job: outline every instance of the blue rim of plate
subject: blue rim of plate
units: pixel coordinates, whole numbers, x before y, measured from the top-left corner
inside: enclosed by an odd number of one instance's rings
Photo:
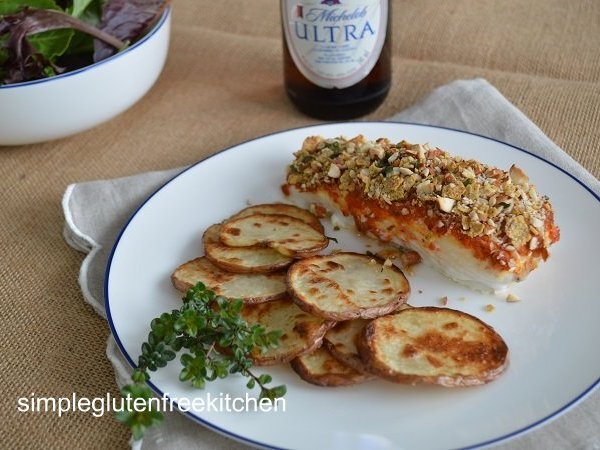
[[[527,150],[491,137],[454,128],[427,124],[398,121],[350,121],[346,122],[327,122],[293,128],[270,133],[236,144],[221,150],[189,166],[174,176],[153,192],[135,211],[121,230],[111,250],[105,272],[104,285],[105,308],[111,332],[121,352],[133,369],[138,367],[125,349],[116,331],[111,314],[108,292],[108,281],[113,257],[122,236],[132,220],[143,207],[149,201],[162,189],[185,172],[213,157],[242,145],[271,136],[287,132],[320,126],[331,126],[351,124],[398,124],[442,129],[475,136],[500,143],[536,158],[559,170],[579,184],[600,203],[600,198],[593,190],[576,177],[552,162]],[[480,448],[506,441],[527,433],[552,421],[568,411],[586,398],[595,389],[600,385],[600,377],[575,398],[554,412],[524,427],[507,434],[479,443],[460,448],[464,450]],[[237,441],[268,449],[282,449],[282,447],[277,447],[247,438],[215,425],[195,415],[191,411],[179,412],[212,430]],[[146,382],[157,395],[164,396],[164,392],[150,381]],[[173,402],[178,409],[177,403]]]
[[[171,13],[171,6],[165,9],[158,21],[154,26],[146,35],[129,47],[124,50],[113,55],[105,59],[79,69],[50,77],[23,82],[4,85],[0,85],[0,90],[9,89],[15,89],[40,84],[47,83],[63,79],[80,74],[104,64],[109,63],[133,51],[155,35],[162,27]]]

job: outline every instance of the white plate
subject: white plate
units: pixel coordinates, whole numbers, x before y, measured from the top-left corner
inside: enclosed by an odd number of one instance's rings
[[[276,382],[287,384],[286,412],[191,412],[186,415],[233,438],[262,447],[353,449],[429,449],[483,446],[527,432],[564,412],[588,394],[600,381],[600,358],[592,357],[600,340],[597,260],[600,250],[597,227],[600,222],[600,201],[578,180],[544,160],[504,143],[459,131],[411,124],[365,122],[321,125],[277,133],[237,145],[196,164],[163,186],[140,207],[121,233],[108,264],[105,291],[110,324],[120,348],[133,366],[148,332],[151,319],[180,305],[180,296],[171,286],[169,276],[176,266],[201,254],[201,233],[210,225],[220,221],[251,203],[285,200],[280,190],[286,166],[306,136],[316,134],[329,137],[362,134],[372,139],[384,136],[396,141],[428,142],[457,154],[507,169],[514,162],[524,169],[540,192],[550,196],[561,231],[561,241],[552,248],[552,257],[512,292],[524,300],[518,303],[507,303],[501,298],[472,292],[421,266],[410,279],[413,294],[409,300],[414,306],[439,305],[439,298],[448,296],[448,306],[468,312],[491,324],[505,339],[512,353],[509,371],[492,383],[481,387],[454,389],[401,386],[380,380],[348,388],[324,389],[303,382],[287,367],[268,368]],[[167,393],[173,398],[218,396],[220,392],[242,397],[246,391],[243,377],[234,377],[209,384],[205,391],[197,391],[178,381],[178,360],[151,376],[152,386],[158,394]],[[340,247],[364,251],[365,240],[328,229],[329,234],[340,237]],[[497,307],[493,313],[484,311],[488,303]]]

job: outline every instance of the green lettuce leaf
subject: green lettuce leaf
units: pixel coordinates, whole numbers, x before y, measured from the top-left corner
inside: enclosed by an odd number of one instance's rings
[[[54,0],[0,0],[0,16],[11,15],[19,12],[22,8],[27,7],[43,9],[57,10],[61,9]]]
[[[57,58],[63,55],[69,46],[74,34],[74,29],[59,29],[57,30],[52,30],[36,34],[29,36],[29,41],[37,50],[41,54],[48,60],[52,62],[55,62]]]
[[[73,6],[70,12],[72,16],[76,17],[81,18],[84,13],[89,6],[93,3],[99,3],[95,0],[73,0]]]
[[[71,15],[92,26],[98,28],[101,22],[102,8],[103,0],[74,0]],[[76,56],[89,55],[89,63],[92,64],[92,55],[94,51],[94,40],[91,35],[76,30],[67,49],[64,54],[66,56]]]

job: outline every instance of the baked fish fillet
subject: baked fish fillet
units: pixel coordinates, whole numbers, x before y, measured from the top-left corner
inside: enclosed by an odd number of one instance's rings
[[[421,255],[425,263],[458,282],[482,291],[502,291],[515,282],[523,280],[542,261],[549,257],[549,247],[559,240],[559,228],[555,225],[553,210],[547,197],[539,195],[522,170],[515,166],[506,171],[471,160],[466,160],[429,145],[412,144],[405,141],[395,144],[384,138],[371,141],[360,135],[350,140],[343,138],[327,139],[317,136],[307,137],[287,171],[287,179],[282,189],[291,201],[323,215],[330,214],[334,226],[356,230],[378,240],[410,248]]]

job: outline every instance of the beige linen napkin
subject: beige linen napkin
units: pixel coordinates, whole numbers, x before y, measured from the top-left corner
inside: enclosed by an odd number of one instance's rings
[[[525,149],[559,166],[586,184],[596,195],[600,195],[600,183],[555,144],[538,128],[484,79],[456,81],[437,89],[421,102],[394,116],[390,120],[422,123],[459,129],[491,137]],[[64,237],[71,246],[88,254],[81,267],[79,280],[85,300],[101,315],[105,317],[103,289],[104,271],[110,251],[120,230],[142,201],[182,169],[146,173],[125,178],[73,184],[67,188],[63,201],[65,220]],[[548,425],[499,446],[508,449],[600,449],[600,391],[596,391],[580,405]],[[142,443],[134,443],[134,448],[153,449],[244,449],[249,447],[223,437],[177,413],[166,413],[164,424],[148,432]],[[108,340],[107,355],[114,367],[117,381],[120,386],[128,381],[130,369],[111,335]]]

